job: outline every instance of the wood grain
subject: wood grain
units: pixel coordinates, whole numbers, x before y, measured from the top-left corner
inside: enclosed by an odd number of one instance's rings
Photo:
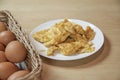
[[[120,31],[120,0],[0,0],[0,9],[3,10],[3,9],[10,10],[25,30],[29,33],[37,26],[47,21],[56,19],[65,18],[72,18],[84,20],[92,23],[99,27],[103,32],[105,36],[105,42],[103,47],[96,54],[91,56],[84,59],[73,61],[56,61],[52,60],[42,57],[44,63],[43,67],[42,80],[120,80],[120,35],[119,37]]]

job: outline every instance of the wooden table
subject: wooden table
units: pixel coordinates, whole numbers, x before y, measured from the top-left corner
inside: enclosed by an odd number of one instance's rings
[[[120,0],[58,0],[31,0],[0,0],[0,9],[4,9],[9,10],[13,13],[14,16],[26,31],[29,33],[38,25],[47,21],[62,18],[73,18],[87,21],[92,23],[98,26],[103,32],[105,36],[105,41],[104,45],[101,50],[94,55],[90,56],[90,57],[79,60],[73,61],[56,61],[45,58],[41,58],[43,59],[43,67],[42,80],[120,80]]]

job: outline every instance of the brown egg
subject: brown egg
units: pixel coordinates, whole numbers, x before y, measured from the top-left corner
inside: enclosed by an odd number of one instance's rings
[[[27,70],[21,70],[19,71],[18,71],[12,74],[8,79],[9,80],[16,80],[21,77],[23,77],[29,73],[29,71]]]
[[[2,51],[0,51],[0,64],[2,62],[6,62],[7,60],[4,52]]]
[[[5,51],[5,47],[1,42],[0,45],[0,51]]]
[[[0,42],[4,44],[5,45],[6,45],[10,42],[16,39],[15,35],[11,32],[9,31],[4,31],[0,33]]]
[[[0,79],[3,80],[7,80],[8,77],[15,72],[19,70],[17,66],[14,64],[10,62],[3,62],[1,63],[0,64]]]
[[[27,51],[23,44],[21,42],[17,41],[13,41],[11,42],[7,45],[5,50],[5,54],[8,60],[12,62],[19,62],[23,61],[26,57],[27,53]]]
[[[6,25],[2,22],[0,22],[0,32],[7,30]]]

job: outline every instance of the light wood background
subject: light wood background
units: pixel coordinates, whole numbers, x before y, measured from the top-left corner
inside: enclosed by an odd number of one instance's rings
[[[0,9],[3,10],[3,9],[10,10],[14,16],[26,31],[29,33],[38,25],[47,21],[62,18],[71,18],[83,20],[90,22],[98,26],[103,32],[105,36],[105,41],[104,45],[101,50],[94,55],[91,56],[87,58],[81,60],[71,61],[56,61],[45,58],[42,57],[43,61],[43,65],[42,80],[120,80],[120,0],[0,0]]]

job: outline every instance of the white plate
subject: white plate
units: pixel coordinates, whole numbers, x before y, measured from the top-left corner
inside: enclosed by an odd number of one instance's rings
[[[104,42],[104,37],[102,31],[96,26],[88,22],[80,20],[72,19],[68,19],[69,21],[79,24],[80,24],[85,30],[86,26],[90,26],[95,32],[96,33],[94,39],[92,41],[94,45],[95,49],[96,50],[91,53],[88,53],[78,54],[70,56],[65,56],[59,53],[55,53],[55,55],[53,56],[47,56],[47,54],[48,53],[44,52],[47,51],[47,48],[41,43],[35,40],[32,36],[32,34],[33,34],[41,30],[48,29],[49,28],[56,23],[61,22],[59,21],[63,21],[63,19],[59,19],[57,20],[53,20],[42,24],[37,27],[30,33],[29,37],[32,43],[33,44],[40,55],[51,59],[60,60],[74,60],[84,58],[96,53],[102,46]],[[43,52],[44,49],[45,51]]]

